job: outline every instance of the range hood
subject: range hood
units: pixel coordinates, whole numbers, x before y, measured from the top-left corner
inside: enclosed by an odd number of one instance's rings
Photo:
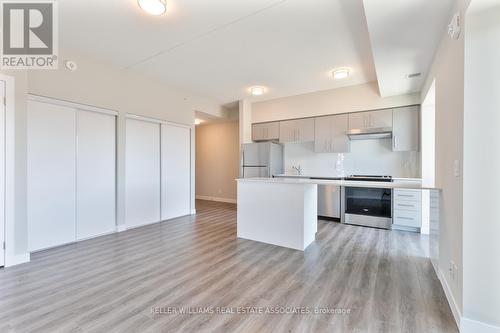
[[[392,127],[382,127],[380,128],[358,129],[352,129],[346,132],[350,140],[358,140],[379,139],[392,138]]]

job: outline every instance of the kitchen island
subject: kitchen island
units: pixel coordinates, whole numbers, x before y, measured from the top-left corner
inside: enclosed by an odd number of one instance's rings
[[[317,185],[332,185],[344,187],[363,187],[372,188],[434,190],[434,187],[425,187],[415,182],[369,182],[332,179],[284,178],[246,178],[237,180],[238,191],[237,208],[237,237],[290,248],[303,251],[314,241],[317,230]]]

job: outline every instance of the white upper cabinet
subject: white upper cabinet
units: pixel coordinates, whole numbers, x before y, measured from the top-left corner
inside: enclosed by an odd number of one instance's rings
[[[373,128],[392,127],[393,117],[392,112],[393,114],[393,109],[387,109],[385,110],[372,111],[362,112],[358,112],[349,114],[349,129],[368,129]]]
[[[309,142],[315,140],[315,136],[314,132],[315,128],[315,122],[313,118],[309,118],[307,119],[303,119],[283,121],[280,122],[279,131],[279,143],[292,143]]]
[[[419,106],[409,106],[411,107],[406,107],[394,109],[393,116],[393,151],[419,151]]]
[[[278,122],[270,122],[266,123],[260,123],[252,125],[252,141],[261,141],[278,140],[280,133],[279,129],[280,123]]]
[[[353,129],[364,129],[368,128],[369,118],[369,112],[359,112],[355,113],[352,113],[348,115],[348,126],[350,130]]]
[[[370,128],[380,128],[389,127],[389,128],[393,126],[393,110],[391,109],[387,109],[385,110],[373,111],[369,112],[370,114]]]
[[[349,121],[349,116],[344,114],[315,118],[315,141],[314,150],[318,153],[345,153],[350,151],[350,141],[346,133],[348,129]]]

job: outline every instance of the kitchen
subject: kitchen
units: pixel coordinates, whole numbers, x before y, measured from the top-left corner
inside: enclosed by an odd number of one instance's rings
[[[319,0],[315,1],[269,0],[216,1],[181,0],[85,1],[0,1],[4,32],[0,53],[4,58],[51,57],[54,66],[30,67],[2,62],[0,73],[0,203],[0,332],[395,332],[500,333],[500,211],[498,207],[499,177],[492,177],[500,168],[500,98],[500,0]],[[79,25],[84,17],[93,19],[91,25]]]
[[[429,208],[422,205],[422,200],[429,201],[429,188],[422,186],[420,144],[420,105],[411,105],[401,107],[306,118],[252,124],[252,143],[243,144],[241,154],[241,177],[238,181],[238,211],[246,211],[242,205],[248,198],[248,194],[243,192],[243,183],[261,181],[267,183],[286,183],[315,184],[317,194],[311,200],[315,201],[316,215],[321,219],[359,226],[427,233],[429,229]],[[252,228],[256,233],[244,231],[247,218],[242,212],[238,235],[243,238],[258,239],[265,228]],[[272,212],[268,220],[277,220]],[[256,216],[252,215],[247,219],[255,220]],[[433,201],[438,200],[435,194]]]

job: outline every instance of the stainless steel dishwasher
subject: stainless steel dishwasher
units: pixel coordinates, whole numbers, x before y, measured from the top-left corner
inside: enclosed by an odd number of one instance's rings
[[[323,217],[331,218],[340,220],[341,212],[340,206],[341,204],[341,190],[340,186],[328,185],[318,185],[318,216]]]

